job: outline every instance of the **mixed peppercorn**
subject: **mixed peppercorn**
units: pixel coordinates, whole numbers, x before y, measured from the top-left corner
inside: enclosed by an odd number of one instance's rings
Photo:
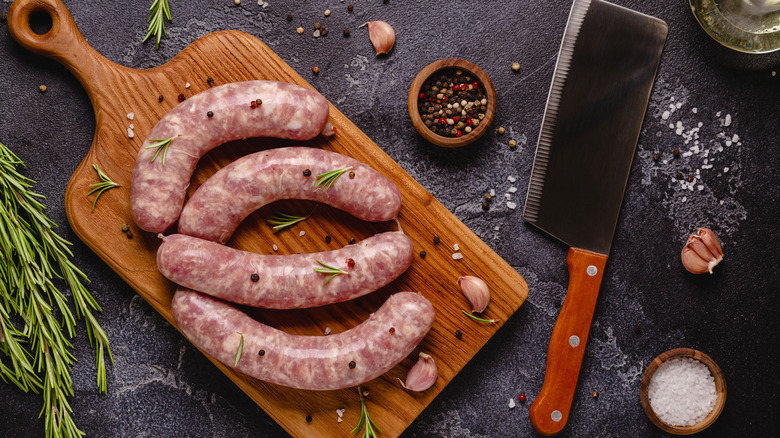
[[[485,89],[479,81],[471,74],[457,69],[446,69],[436,73],[425,81],[418,95],[418,108],[421,117],[426,127],[436,134],[447,137],[459,137],[469,133],[478,126],[485,116],[487,109],[487,101]]]

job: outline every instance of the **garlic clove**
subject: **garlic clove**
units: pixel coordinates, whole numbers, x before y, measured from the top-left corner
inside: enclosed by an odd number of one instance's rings
[[[681,253],[681,259],[684,266],[691,273],[698,274],[706,272],[713,273],[713,268],[723,260],[723,253],[721,245],[716,235],[710,230],[706,228],[699,228],[696,234],[690,235]]]
[[[438,375],[438,371],[433,357],[423,352],[420,352],[417,362],[411,367],[407,374],[406,382],[399,380],[403,388],[412,391],[424,391],[433,386],[437,379]]]
[[[375,50],[377,56],[381,54],[386,54],[393,48],[396,38],[394,29],[387,22],[381,21],[371,21],[366,23],[368,27],[369,35],[370,40]]]
[[[460,286],[463,293],[470,302],[472,306],[472,312],[481,313],[485,310],[490,300],[490,293],[487,284],[480,278],[472,276],[462,276],[457,279],[457,284]]]

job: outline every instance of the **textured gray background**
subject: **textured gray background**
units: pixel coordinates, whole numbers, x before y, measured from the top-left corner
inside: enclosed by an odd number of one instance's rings
[[[543,381],[547,343],[558,311],[553,301],[564,298],[566,286],[565,247],[523,224],[521,212],[546,97],[570,4],[568,0],[540,1],[357,1],[351,14],[339,0],[243,2],[239,8],[230,0],[170,0],[174,19],[159,50],[142,43],[149,1],[119,2],[73,0],[65,2],[88,41],[109,60],[135,68],[154,67],[168,60],[201,35],[221,29],[240,29],[262,39],[522,275],[530,287],[529,299],[488,344],[403,434],[408,437],[492,437],[533,435],[527,412]],[[777,56],[742,56],[718,46],[696,23],[685,1],[615,0],[619,4],[662,18],[669,24],[669,36],[646,115],[596,313],[571,416],[564,437],[666,436],[647,420],[639,402],[639,380],[649,362],[662,351],[678,347],[698,348],[712,357],[725,372],[728,385],[727,405],[718,421],[700,436],[776,437],[780,432],[778,345],[780,341],[777,264],[780,170],[780,67]],[[82,327],[75,342],[74,399],[76,423],[91,437],[205,437],[286,436],[285,432],[141,299],[70,231],[62,201],[67,180],[90,147],[94,129],[93,111],[83,88],[62,65],[19,48],[0,24],[0,139],[27,163],[25,174],[38,181],[35,189],[47,197],[48,214],[60,225],[59,232],[74,243],[75,261],[93,281],[89,287],[105,310],[98,318],[109,335],[116,364],[109,368],[109,394],[97,395],[94,383],[94,359]],[[446,57],[460,57],[480,65],[491,77],[499,95],[494,128],[505,126],[508,132],[500,137],[493,129],[472,147],[448,151],[424,142],[408,122],[405,94],[416,73],[429,62]],[[43,436],[39,395],[21,393],[16,387],[0,384],[0,435],[19,437]],[[694,276],[683,270],[678,256],[687,235],[701,225],[714,229],[724,243],[725,259],[714,275]],[[398,42],[388,58],[375,58],[362,22],[383,19],[396,28]],[[687,151],[696,135],[701,152],[667,163],[674,146]],[[700,175],[692,191],[672,179],[678,169]],[[499,197],[487,213],[480,208],[482,196],[493,188]],[[312,38],[312,23],[320,21],[332,31],[326,38]],[[508,401],[523,392],[529,400],[510,410]],[[518,209],[508,209],[502,199],[509,192]],[[650,156],[661,151],[665,159],[656,164]],[[506,145],[512,137],[519,142],[516,151]],[[12,2],[1,0],[0,9],[5,13]],[[522,65],[518,73],[509,68],[515,60]],[[353,32],[349,39],[340,34],[345,26]],[[307,30],[301,37],[293,30],[300,25]],[[322,70],[317,77],[310,72],[315,64]],[[42,83],[49,87],[44,95],[37,90]]]

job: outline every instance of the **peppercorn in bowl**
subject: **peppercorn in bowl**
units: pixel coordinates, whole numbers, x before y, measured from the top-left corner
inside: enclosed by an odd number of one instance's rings
[[[473,63],[464,60],[451,58],[437,61],[423,68],[413,81],[408,95],[408,110],[413,125],[426,140],[443,147],[461,147],[472,143],[484,134],[494,118],[496,106],[496,94],[492,83],[486,73]]]
[[[640,388],[640,397],[643,408],[650,421],[665,432],[677,435],[688,435],[700,432],[710,426],[719,416],[725,404],[726,394],[726,382],[722,371],[710,357],[699,351],[687,348],[679,348],[663,352],[649,364],[642,378]]]

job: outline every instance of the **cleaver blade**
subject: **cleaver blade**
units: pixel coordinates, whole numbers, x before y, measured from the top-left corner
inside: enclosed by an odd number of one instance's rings
[[[559,52],[548,97],[527,194],[523,217],[526,222],[551,235],[570,247],[567,257],[569,282],[564,303],[553,329],[548,349],[544,382],[529,411],[532,426],[542,435],[555,435],[563,429],[568,420],[604,270],[611,245],[633,157],[668,30],[664,21],[600,0],[574,0]]]

